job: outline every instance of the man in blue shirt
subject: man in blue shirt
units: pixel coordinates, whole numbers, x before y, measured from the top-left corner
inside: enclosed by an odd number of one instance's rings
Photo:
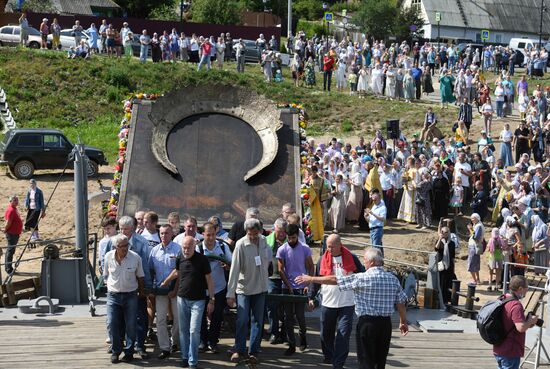
[[[373,189],[371,192],[371,198],[373,202],[372,208],[365,208],[365,218],[367,218],[369,223],[371,243],[374,246],[380,249],[383,255],[382,241],[383,233],[383,228],[387,215],[387,209],[385,205],[381,199],[381,196],[378,189]],[[376,168],[372,170],[378,170]]]
[[[170,305],[172,312],[177,312],[177,301],[176,297],[177,291],[177,284],[175,281],[169,287],[165,288],[160,287],[161,283],[166,279],[175,268],[175,262],[177,257],[181,251],[179,245],[172,241],[172,227],[167,224],[160,227],[160,235],[161,243],[154,247],[150,254],[148,267],[152,276],[153,284],[153,292],[155,296],[155,303],[157,318],[157,330],[158,342],[161,352],[158,356],[159,359],[164,359],[170,356],[170,350],[172,346],[177,346],[178,338],[178,314],[173,313],[173,323],[171,333],[172,343],[171,345],[167,322],[167,317]]]

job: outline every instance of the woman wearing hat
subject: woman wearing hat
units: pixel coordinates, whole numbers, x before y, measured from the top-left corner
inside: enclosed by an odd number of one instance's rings
[[[48,20],[47,18],[43,18],[42,23],[40,24],[41,44],[41,49],[47,49],[47,37],[49,33],[49,29]]]
[[[26,220],[24,225],[26,230],[32,230],[31,241],[39,239],[38,227],[38,223],[39,219],[45,216],[45,209],[44,198],[42,190],[38,188],[35,180],[31,178],[30,183],[30,187],[26,195],[25,204],[25,208],[27,209],[27,213]]]

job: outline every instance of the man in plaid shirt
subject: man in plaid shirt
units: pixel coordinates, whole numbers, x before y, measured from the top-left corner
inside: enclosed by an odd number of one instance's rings
[[[364,260],[366,272],[337,277],[333,275],[315,277],[303,275],[296,278],[296,283],[312,283],[338,285],[341,291],[350,290],[354,291],[355,311],[359,319],[356,327],[357,353],[360,369],[384,369],[389,349],[392,330],[391,316],[397,308],[400,318],[399,328],[403,336],[409,332],[406,317],[406,296],[397,278],[392,274],[383,269],[383,257],[380,250],[371,246],[365,250]]]

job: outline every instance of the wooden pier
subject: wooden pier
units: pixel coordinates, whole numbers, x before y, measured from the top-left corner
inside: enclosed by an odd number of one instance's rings
[[[0,317],[0,368],[12,369],[25,368],[47,369],[100,368],[120,367],[125,368],[152,368],[179,367],[181,363],[178,353],[163,361],[157,359],[158,349],[149,343],[147,350],[152,354],[150,359],[143,361],[136,358],[131,364],[120,363],[113,366],[110,362],[110,356],[107,352],[105,322],[105,317],[71,318],[61,316],[29,319],[6,318],[6,310]],[[430,369],[453,368],[467,369],[496,367],[490,346],[482,341],[478,334],[440,333],[424,333],[412,326],[410,332],[406,337],[402,337],[394,324],[394,331],[386,368],[415,368]],[[323,359],[319,338],[319,321],[315,318],[308,318],[308,341],[309,347],[304,353],[298,352],[290,357],[283,356],[286,345],[270,345],[267,341],[262,342],[262,351],[258,368],[331,368],[331,365],[322,364]],[[226,334],[220,342],[220,354],[205,353],[199,354],[199,367],[215,369],[235,367],[229,360],[228,351],[234,340]],[[345,368],[357,368],[354,328],[351,340],[350,354]]]

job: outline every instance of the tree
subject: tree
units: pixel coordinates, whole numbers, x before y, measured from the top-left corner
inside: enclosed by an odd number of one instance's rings
[[[171,5],[175,2],[172,0],[157,0],[153,1],[149,0],[116,0],[116,3],[126,12],[128,16],[132,17],[141,18],[148,18],[153,10],[160,8],[166,5]]]
[[[29,11],[39,13],[56,13],[57,11],[51,0],[27,0],[22,2],[15,0],[10,0],[7,5],[9,10],[10,6],[13,11],[18,11],[21,4],[22,4],[21,11]]]
[[[397,18],[399,13],[397,6],[393,3],[389,1],[373,0],[363,0],[355,16],[353,17],[352,22],[359,27],[367,34],[377,39],[384,39],[386,36],[391,35]]]
[[[424,32],[423,27],[425,25],[425,21],[419,8],[417,7],[410,7],[408,8],[401,8],[400,12],[395,23],[393,33],[398,39],[405,39],[410,37],[412,33],[411,26],[416,26],[416,34],[422,38]]]
[[[192,18],[194,22],[217,24],[238,24],[242,21],[240,16],[242,9],[238,1],[224,0],[225,1],[216,0],[194,0],[191,6]]]

